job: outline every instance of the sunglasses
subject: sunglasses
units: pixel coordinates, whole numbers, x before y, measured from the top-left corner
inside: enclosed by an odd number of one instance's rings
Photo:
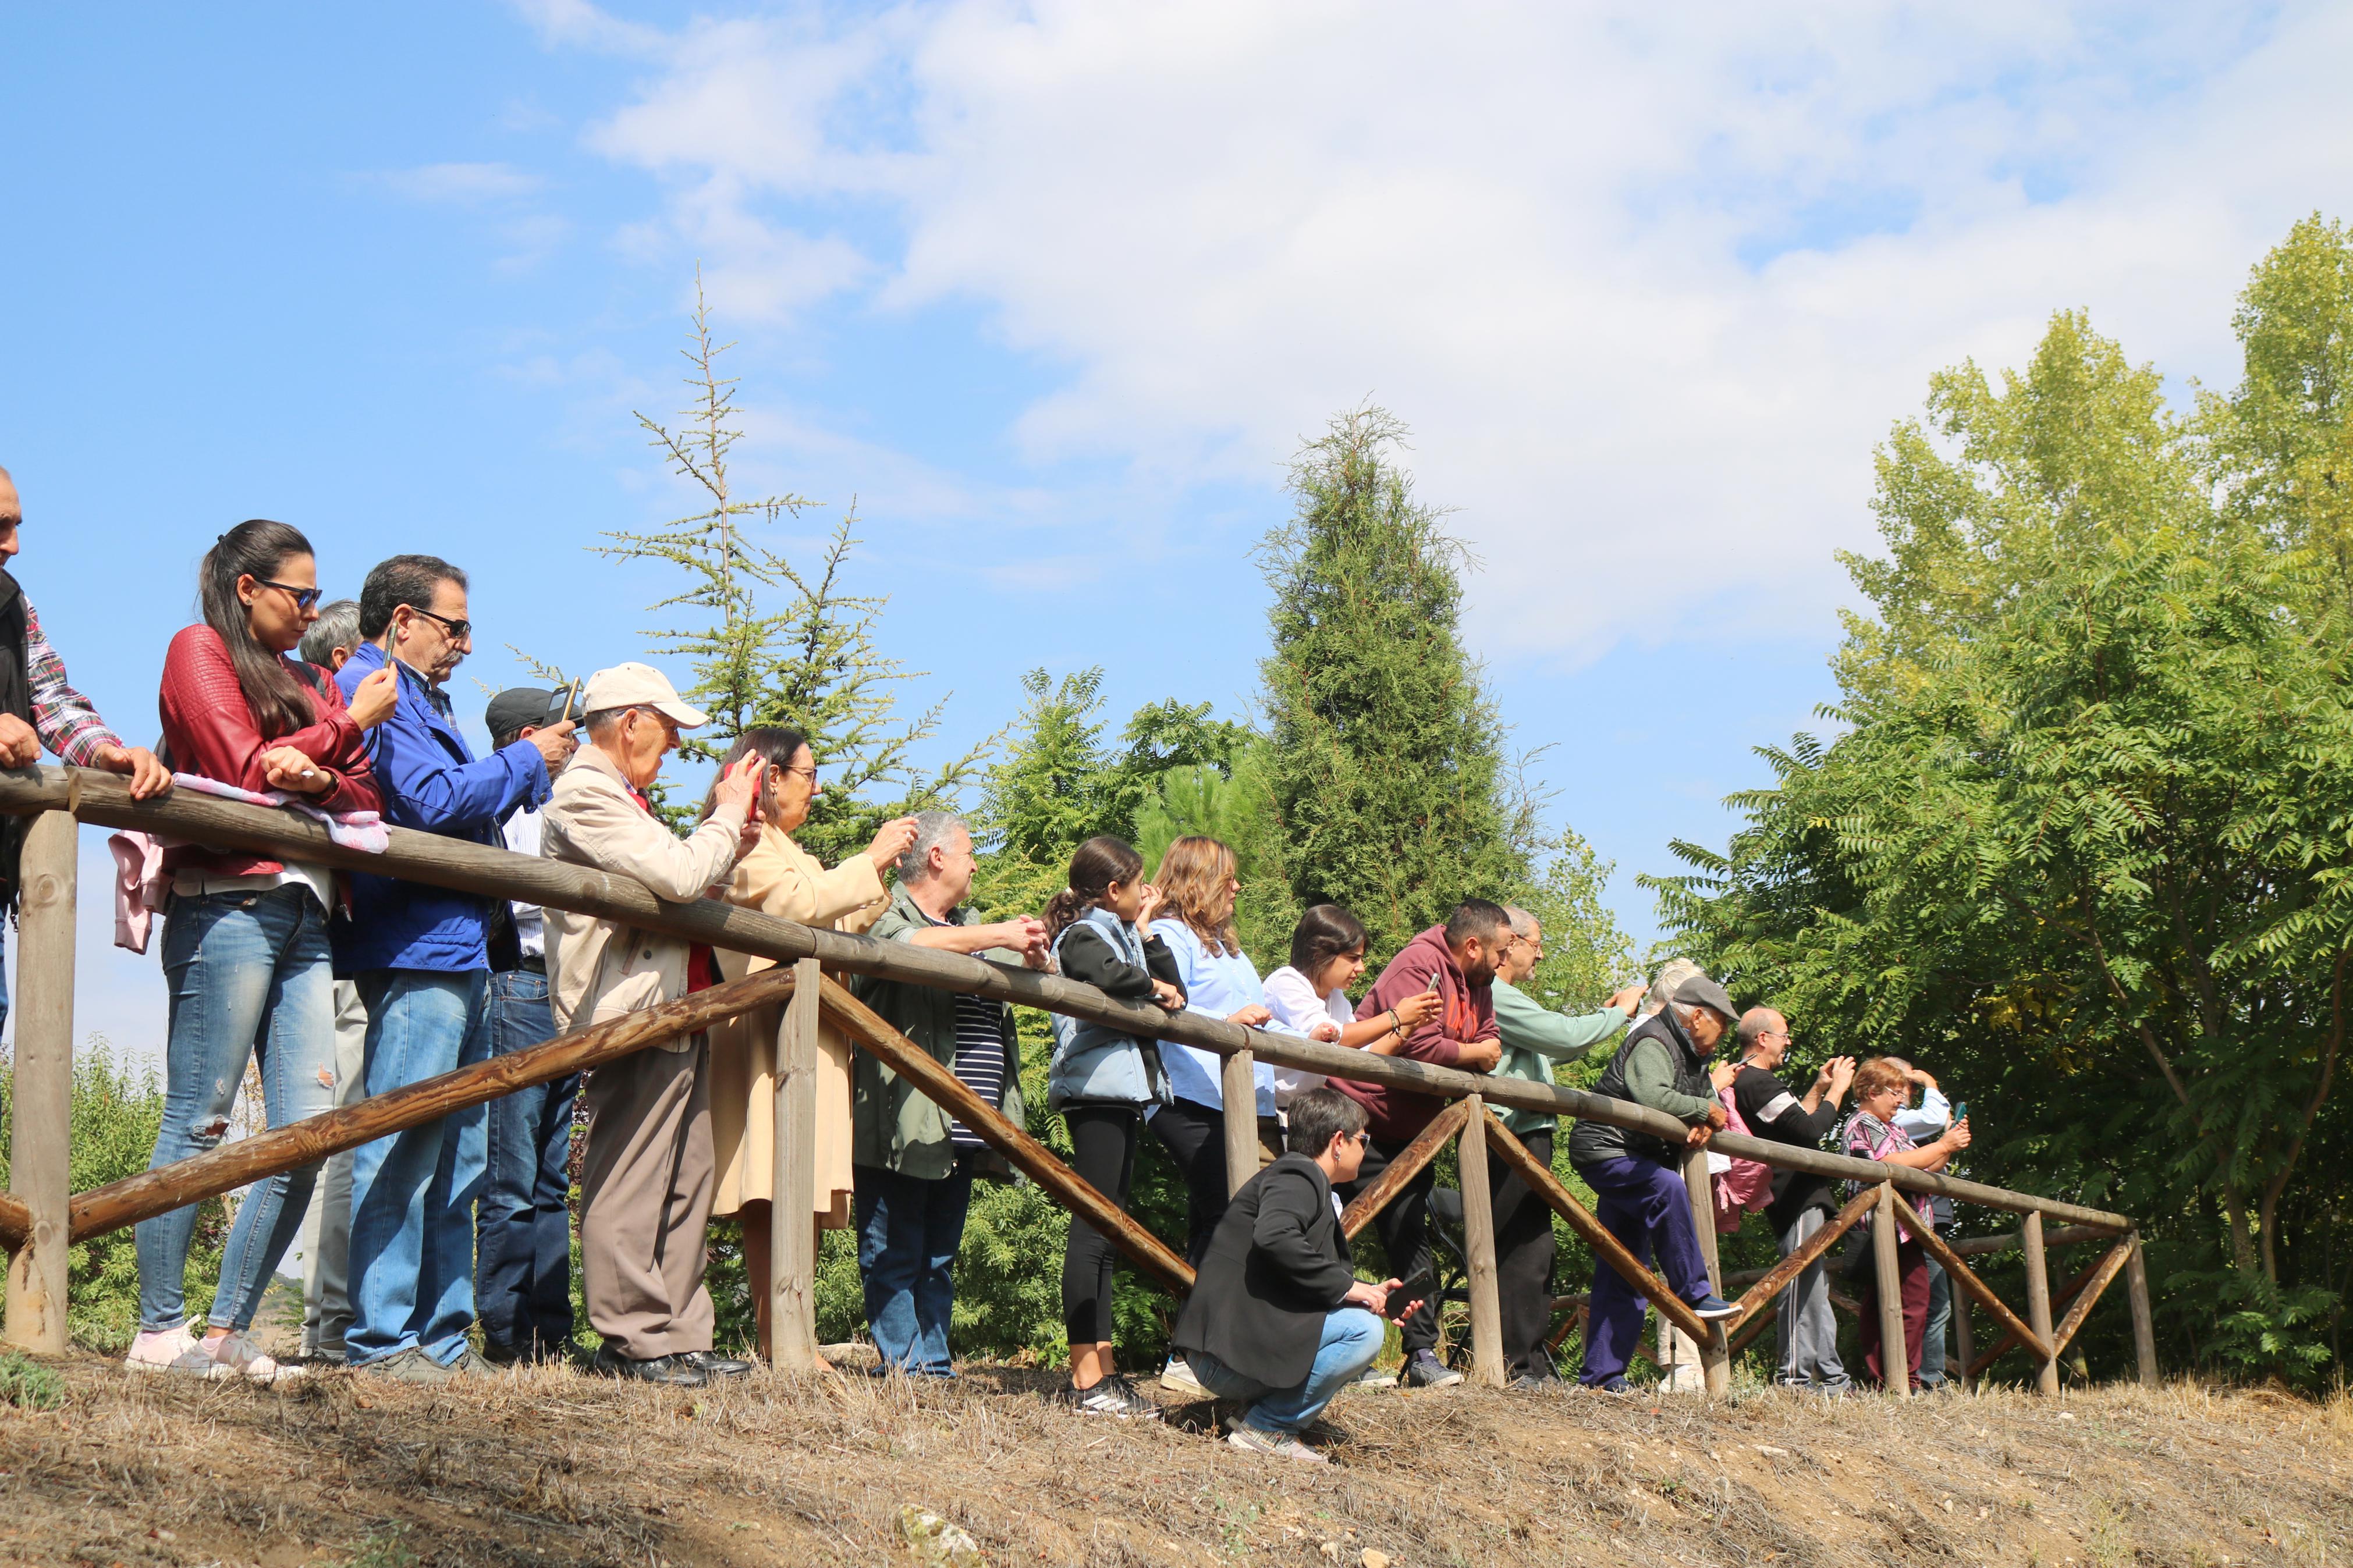
[[[276,589],[291,596],[299,611],[307,611],[314,607],[321,600],[324,590],[315,586],[304,588],[270,580],[256,578],[256,583],[261,586]]]
[[[442,626],[454,640],[464,640],[470,636],[471,629],[470,619],[452,619],[417,606],[410,605],[415,614],[424,616]]]

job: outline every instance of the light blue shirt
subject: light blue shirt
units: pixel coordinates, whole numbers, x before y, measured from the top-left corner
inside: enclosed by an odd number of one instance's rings
[[[1245,953],[1212,953],[1192,929],[1178,919],[1155,920],[1150,931],[1165,942],[1183,978],[1188,999],[1187,1010],[1222,1019],[1245,1006],[1266,1005],[1261,977]],[[1175,1097],[1206,1106],[1222,1109],[1221,1058],[1215,1052],[1164,1040],[1163,1059]],[[1273,1065],[1259,1061],[1254,1064],[1257,1116],[1271,1118],[1276,1114]],[[1264,1026],[1269,1032],[1298,1036],[1299,1031],[1276,1018]]]
[[[1924,1089],[1920,1106],[1899,1110],[1892,1123],[1918,1144],[1924,1145],[1942,1136],[1952,1121],[1951,1104],[1938,1088]]]

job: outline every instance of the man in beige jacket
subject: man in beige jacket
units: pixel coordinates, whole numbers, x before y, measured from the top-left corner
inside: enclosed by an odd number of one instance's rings
[[[706,1036],[694,1034],[596,1068],[584,1090],[590,1122],[583,1173],[583,1279],[588,1321],[604,1341],[596,1366],[608,1374],[684,1387],[749,1371],[749,1363],[712,1355],[713,1309],[704,1286],[705,1232],[714,1189]],[[760,777],[756,763],[732,771],[717,786],[715,810],[691,836],[682,839],[652,813],[646,795],[683,730],[702,726],[707,716],[681,702],[667,678],[644,664],[627,663],[592,676],[583,699],[589,741],[561,776],[543,814],[543,855],[635,879],[665,900],[693,901],[724,882],[758,831],[754,802]],[[677,938],[551,909],[547,912],[551,1000],[558,1030],[584,1027],[676,999],[717,981],[710,952]]]

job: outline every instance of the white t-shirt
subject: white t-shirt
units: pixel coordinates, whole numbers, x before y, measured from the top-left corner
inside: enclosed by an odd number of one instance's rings
[[[1354,1021],[1353,1007],[1345,991],[1336,989],[1319,996],[1306,974],[1287,964],[1265,977],[1261,984],[1266,1005],[1276,1019],[1306,1035],[1311,1035],[1315,1025],[1328,1021],[1344,1027]],[[1324,1076],[1293,1068],[1278,1066],[1273,1068],[1275,1099],[1278,1107],[1325,1082]]]
[[[536,857],[541,854],[542,832],[541,814],[537,809],[518,810],[502,827],[506,847],[512,852]],[[523,955],[543,957],[545,953],[543,918],[540,905],[511,900],[511,909],[517,931],[519,950]]]

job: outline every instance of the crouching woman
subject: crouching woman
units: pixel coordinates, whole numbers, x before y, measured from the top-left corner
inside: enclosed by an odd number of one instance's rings
[[[1399,1280],[1376,1285],[1356,1279],[1332,1188],[1356,1176],[1363,1157],[1366,1115],[1358,1102],[1325,1087],[1303,1093],[1288,1107],[1288,1152],[1236,1193],[1216,1229],[1171,1341],[1201,1384],[1221,1398],[1252,1402],[1229,1428],[1229,1442],[1236,1447],[1321,1464],[1323,1458],[1295,1436],[1372,1363],[1384,1340],[1382,1309]]]

